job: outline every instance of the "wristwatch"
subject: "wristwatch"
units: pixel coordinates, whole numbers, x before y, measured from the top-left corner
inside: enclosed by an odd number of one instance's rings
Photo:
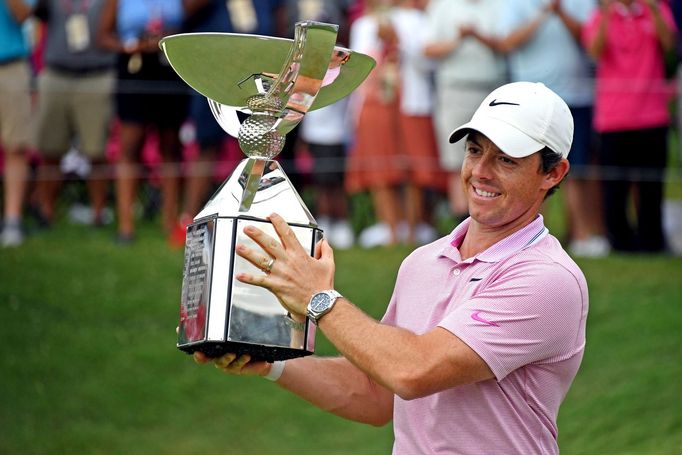
[[[307,316],[311,321],[317,325],[320,318],[332,309],[337,299],[341,297],[341,294],[334,290],[326,290],[314,294],[310,300],[307,309]]]

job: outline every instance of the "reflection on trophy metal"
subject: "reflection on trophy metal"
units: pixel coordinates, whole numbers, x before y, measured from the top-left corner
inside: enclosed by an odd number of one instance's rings
[[[276,232],[266,216],[278,212],[293,229],[299,241],[312,256],[322,231],[274,157],[282,150],[286,133],[292,130],[309,111],[332,103],[347,95],[362,82],[374,66],[374,61],[368,56],[335,46],[338,26],[308,21],[296,23],[294,40],[260,36],[213,33],[182,34],[163,38],[161,47],[173,68],[186,83],[206,97],[216,120],[227,133],[237,138],[246,156],[194,219],[187,229],[178,340],[178,348],[189,353],[199,351],[213,357],[232,352],[270,361],[309,355],[314,351],[315,326],[306,320],[304,324],[293,322],[275,296],[267,290],[242,283],[234,278],[239,272],[264,273],[234,253],[238,243],[260,248],[243,233],[245,225],[254,225],[276,238]]]

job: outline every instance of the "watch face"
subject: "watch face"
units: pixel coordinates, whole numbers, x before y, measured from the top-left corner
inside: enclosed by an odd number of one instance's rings
[[[311,302],[311,309],[316,312],[324,310],[330,302],[330,298],[327,294],[319,293],[314,296]]]

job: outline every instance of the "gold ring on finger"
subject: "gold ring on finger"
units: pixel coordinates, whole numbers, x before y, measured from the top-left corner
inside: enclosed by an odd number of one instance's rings
[[[263,269],[263,270],[266,274],[270,274],[273,266],[275,262],[275,260],[274,258],[270,258],[270,259],[266,264]]]

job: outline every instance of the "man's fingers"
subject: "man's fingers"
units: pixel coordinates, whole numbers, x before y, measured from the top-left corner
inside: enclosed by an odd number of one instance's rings
[[[199,364],[203,364],[208,363],[211,359],[203,353],[196,350],[193,354],[193,358],[195,362]]]
[[[246,273],[237,273],[236,277],[238,281],[249,284],[262,287],[269,289],[267,281],[267,275],[254,275]]]
[[[236,354],[232,353],[228,353],[220,357],[213,360],[214,363],[217,368],[225,368],[229,366],[235,360],[236,356]]]
[[[233,364],[234,368],[239,369],[241,370],[251,359],[251,358],[248,354],[244,354],[239,357]]]
[[[224,371],[231,374],[235,374],[239,375],[244,373],[247,371],[243,371],[244,366],[248,364],[251,358],[247,353],[238,357],[234,354],[227,354],[222,357],[214,361],[215,367]]]
[[[251,362],[251,357],[247,354],[243,354],[238,356],[234,353],[228,353],[218,358],[211,358],[201,352],[197,351],[192,354],[196,363],[203,364],[212,362],[216,368],[233,375],[261,375],[266,374],[269,369],[268,364],[264,361],[259,361]]]
[[[281,254],[283,248],[279,241],[272,237],[253,225],[247,225],[244,229],[244,233],[255,242],[267,253],[271,256],[276,257]]]
[[[316,246],[316,250],[319,249],[319,259],[324,262],[327,263],[331,262],[333,265],[334,261],[334,254],[333,250],[326,239],[322,239]],[[317,257],[317,250],[316,252],[316,258]]]
[[[269,273],[274,263],[273,257],[266,255],[261,251],[250,248],[243,244],[239,244],[236,251],[238,255],[245,259],[257,268],[267,273]],[[271,260],[273,261],[271,264]]]
[[[273,224],[282,244],[286,250],[295,251],[304,251],[293,230],[281,216],[275,213],[273,213],[268,217],[269,221]]]

